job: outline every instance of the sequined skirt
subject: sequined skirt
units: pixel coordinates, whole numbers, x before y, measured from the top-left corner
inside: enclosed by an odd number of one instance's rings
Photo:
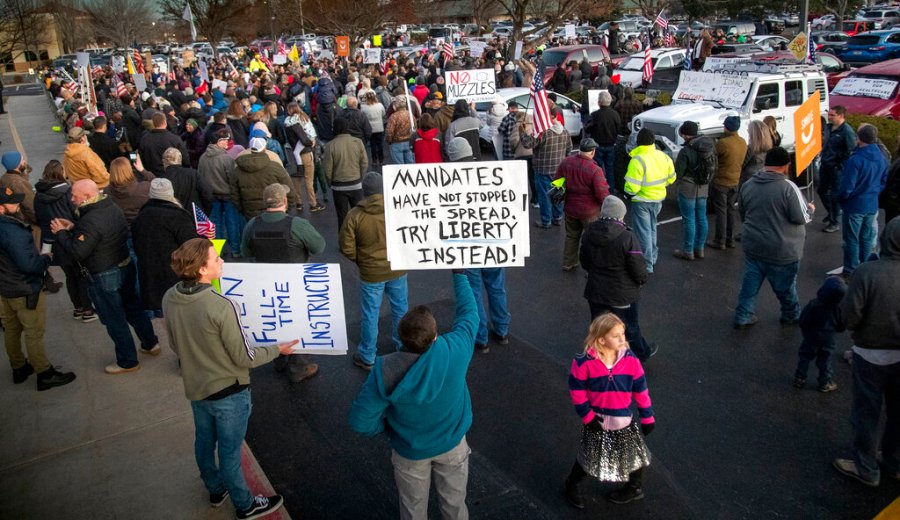
[[[596,430],[583,427],[580,449],[577,457],[577,461],[587,473],[602,481],[617,482],[626,482],[631,472],[650,464],[651,456],[646,445],[637,420],[635,420],[627,427],[620,430]]]

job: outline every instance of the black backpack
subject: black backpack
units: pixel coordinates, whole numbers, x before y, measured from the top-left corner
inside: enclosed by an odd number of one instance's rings
[[[704,153],[691,146],[691,147],[697,154],[698,160],[691,173],[691,177],[694,182],[699,185],[704,185],[709,184],[716,173],[718,169],[718,160],[714,147],[709,153]]]

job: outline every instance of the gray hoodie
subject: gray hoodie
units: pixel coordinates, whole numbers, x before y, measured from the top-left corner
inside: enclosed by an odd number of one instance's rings
[[[784,175],[767,171],[754,174],[741,188],[739,209],[743,220],[742,243],[746,256],[753,259],[779,265],[784,265],[799,261],[802,257],[805,238],[805,225],[811,221],[811,213],[799,188]]]

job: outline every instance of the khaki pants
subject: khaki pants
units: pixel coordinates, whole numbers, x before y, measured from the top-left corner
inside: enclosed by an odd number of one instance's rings
[[[580,264],[579,255],[580,244],[582,235],[587,226],[597,218],[581,220],[565,215],[565,230],[566,232],[564,245],[563,264],[563,268],[576,267]]]
[[[1,298],[0,303],[0,318],[5,329],[5,345],[10,364],[13,369],[22,368],[28,360],[38,374],[50,368],[50,364],[45,353],[43,340],[45,331],[46,315],[46,296],[40,293],[36,309],[32,310],[26,309],[26,297],[12,298]],[[24,333],[28,359],[23,355],[21,340]]]
[[[431,458],[422,460],[410,460],[399,455],[396,451],[392,451],[392,463],[394,467],[394,474],[400,500],[400,520],[427,520],[428,498],[432,475],[439,500],[441,515],[444,520],[467,520],[469,516],[465,502],[468,477],[468,459],[471,451],[464,436],[459,444],[449,451]]]
[[[304,177],[302,180],[298,177],[291,177],[292,183],[292,188],[297,194],[297,200],[302,202],[302,188],[305,183],[308,203],[310,208],[317,206],[318,204],[314,186],[315,172],[313,158],[313,153],[305,153],[300,155],[302,162],[302,169]]]

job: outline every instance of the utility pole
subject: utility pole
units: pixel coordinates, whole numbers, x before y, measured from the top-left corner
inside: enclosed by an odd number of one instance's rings
[[[809,13],[809,0],[800,0],[800,6],[799,19],[800,25],[798,31],[804,32],[808,32],[809,25],[808,21]],[[806,35],[809,36],[809,34]]]

